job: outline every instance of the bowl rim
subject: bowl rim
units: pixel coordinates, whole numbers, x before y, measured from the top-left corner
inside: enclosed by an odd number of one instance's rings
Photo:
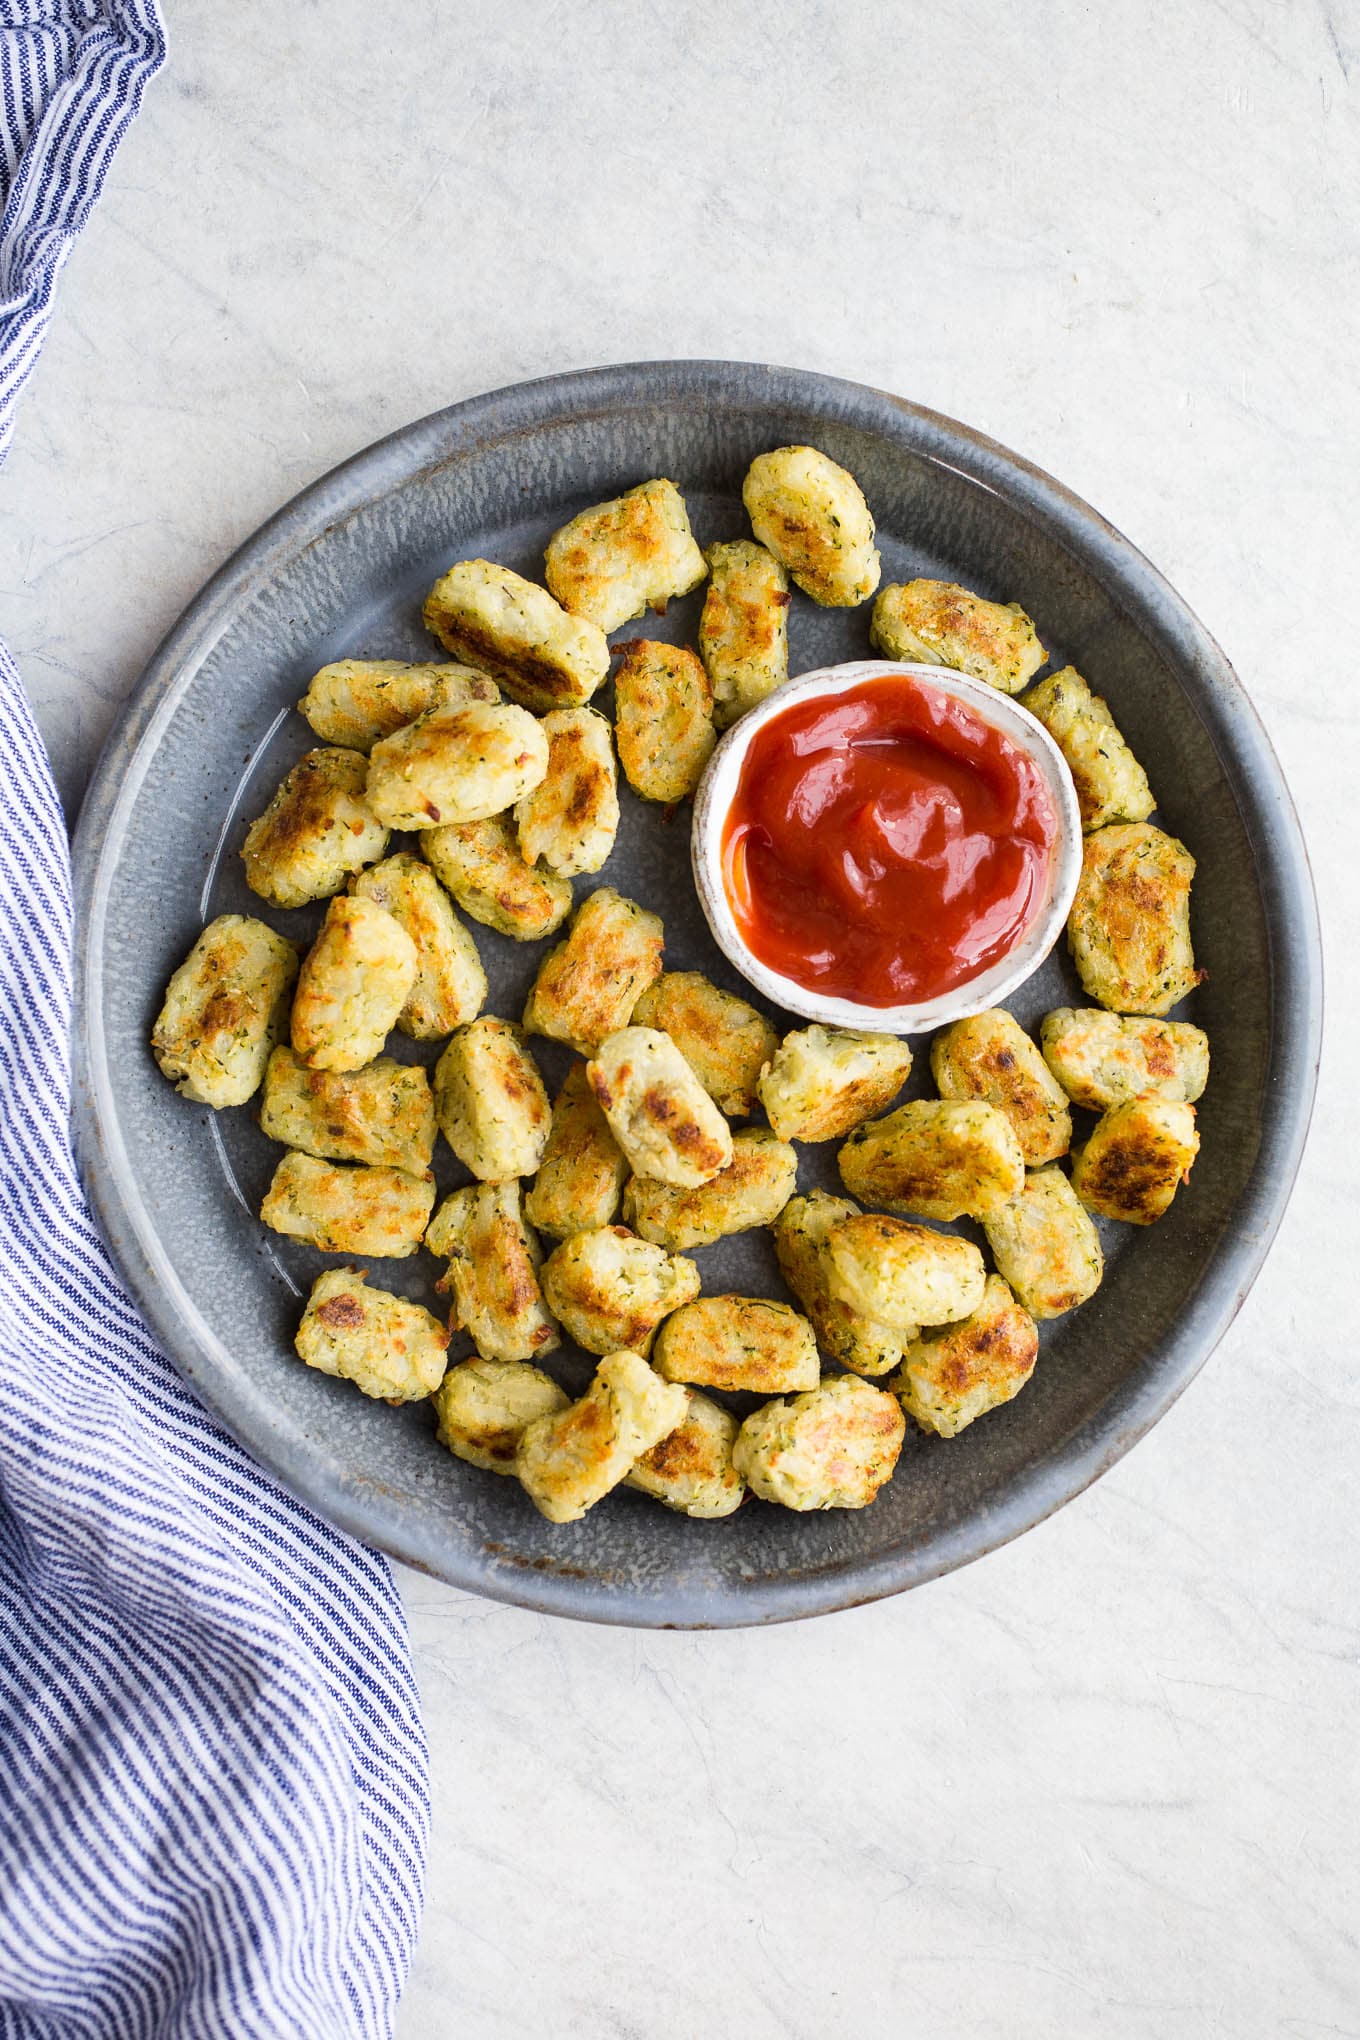
[[[849,1030],[911,1036],[932,1031],[993,1008],[1012,996],[1043,963],[1062,935],[1081,875],[1083,839],[1079,804],[1070,768],[1049,731],[1020,700],[956,669],[922,663],[869,657],[813,669],[783,682],[728,730],[710,757],[696,790],[691,830],[691,863],[699,901],[718,947],[755,990],[781,1008],[816,1023]],[[733,913],[723,874],[722,837],[748,749],[756,733],[799,702],[835,696],[859,685],[903,675],[967,704],[1038,766],[1056,809],[1057,829],[1045,900],[1010,951],[987,969],[929,1000],[881,1008],[814,991],[763,962],[748,946]]]
[[[74,838],[75,972],[73,1134],[91,1209],[132,1296],[175,1365],[210,1410],[286,1488],[364,1542],[462,1588],[536,1611],[607,1623],[690,1628],[758,1626],[856,1607],[925,1583],[989,1553],[1046,1519],[1109,1470],[1170,1408],[1207,1359],[1241,1307],[1276,1235],[1304,1151],[1316,1089],[1322,1035],[1323,965],[1316,895],[1298,816],[1268,734],[1221,647],[1159,571],[1115,525],[1046,471],[967,425],[883,390],[813,371],[729,360],[669,359],[564,371],[477,395],[399,427],[309,483],[257,529],[205,583],[161,641],[109,734],[80,809]],[[1173,1327],[1114,1396],[1002,1491],[945,1525],[927,1542],[897,1542],[871,1556],[757,1584],[716,1602],[674,1580],[664,1600],[632,1589],[604,1592],[571,1572],[531,1569],[487,1546],[455,1576],[431,1527],[358,1472],[305,1459],[296,1437],[274,1428],[274,1412],[243,1399],[229,1358],[191,1305],[148,1219],[124,1137],[101,1010],[111,891],[135,805],[161,737],[204,662],[252,597],[336,524],[372,512],[423,473],[475,458],[490,443],[573,420],[658,408],[794,412],[885,437],[918,459],[1003,498],[1104,587],[1184,685],[1214,746],[1250,839],[1267,940],[1270,1059],[1257,1153],[1232,1226],[1206,1261],[1199,1284]]]

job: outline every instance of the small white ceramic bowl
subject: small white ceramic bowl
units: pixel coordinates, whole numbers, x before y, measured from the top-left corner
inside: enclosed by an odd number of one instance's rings
[[[696,791],[691,841],[692,862],[698,895],[716,942],[731,962],[764,998],[798,1015],[835,1027],[907,1035],[934,1030],[1002,1003],[1040,966],[1063,931],[1081,871],[1082,835],[1078,803],[1070,771],[1055,742],[1037,718],[1010,697],[958,671],[929,665],[867,660],[818,669],[786,682],[732,727],[715,749]],[[984,720],[1022,749],[1038,768],[1051,798],[1058,825],[1046,899],[1013,949],[986,971],[927,1003],[889,1007],[864,1005],[812,991],[764,964],[748,949],[731,909],[723,880],[722,835],[748,749],[755,734],[775,716],[808,699],[831,697],[876,678],[905,675],[968,703]]]

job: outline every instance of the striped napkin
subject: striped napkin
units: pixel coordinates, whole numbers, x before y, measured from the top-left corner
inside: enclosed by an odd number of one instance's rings
[[[0,2033],[8,2040],[165,2040],[185,2036],[311,2040],[389,2034],[418,1928],[428,1821],[426,1753],[402,1610],[386,1563],[320,1521],[276,1486],[198,1404],[152,1341],[109,1263],[76,1179],[68,1131],[72,929],[66,831],[43,748],[9,654],[0,646],[0,1620]],[[0,448],[46,327],[56,276],[166,46],[154,0],[0,0]]]

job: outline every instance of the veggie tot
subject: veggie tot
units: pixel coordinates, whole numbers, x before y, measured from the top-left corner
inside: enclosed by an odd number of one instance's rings
[[[1085,1146],[1073,1157],[1072,1186],[1084,1206],[1102,1216],[1145,1227],[1159,1220],[1169,1208],[1181,1183],[1187,1181],[1200,1144],[1193,1105],[1150,1095],[1114,1106],[1101,1117]]]
[[[445,663],[412,664],[400,661],[341,660],[325,666],[315,674],[297,708],[324,743],[366,752],[376,743],[435,707],[472,701],[499,702],[500,692],[492,678],[469,667]]]
[[[516,940],[535,941],[555,931],[571,911],[573,894],[568,880],[552,872],[525,866],[510,819],[503,815],[473,823],[445,826],[420,833],[421,851],[439,879],[465,913],[478,922]]]
[[[433,586],[424,604],[424,623],[453,656],[491,675],[514,701],[537,712],[586,703],[608,675],[609,649],[604,632],[594,623],[568,614],[547,591],[508,569],[485,560],[473,559],[457,563]]]
[[[876,601],[870,627],[870,641],[886,658],[936,665],[963,672],[1010,695],[1020,691],[1044,663],[1047,655],[1039,641],[1032,621],[1019,605],[989,602],[954,583],[919,579],[885,587]]]
[[[226,915],[216,918],[200,934],[187,957],[171,977],[151,1038],[152,1051],[161,1072],[187,1099],[219,1109],[248,1102],[261,1083],[272,1048],[282,1030],[299,963],[295,947],[262,922],[247,916]]]
[[[545,554],[545,578],[554,598],[571,614],[585,618],[607,633],[650,609],[664,612],[668,602],[697,586],[706,573],[704,558],[692,536],[684,500],[673,482],[658,478],[636,486],[619,497],[584,510],[552,535]]]
[[[1163,1016],[1205,976],[1195,968],[1189,922],[1189,900],[1196,861],[1182,843],[1149,823],[1112,825],[1085,837],[1082,872],[1068,922],[1068,941],[1084,990],[1100,1004],[1114,1011]]]
[[[560,1345],[557,1326],[546,1308],[539,1281],[541,1250],[523,1220],[518,1181],[469,1185],[445,1198],[427,1229],[424,1243],[431,1253],[449,1263],[438,1288],[453,1295],[450,1328],[466,1331],[482,1359],[518,1363],[544,1356]]]
[[[294,908],[337,893],[353,872],[383,857],[389,834],[365,800],[368,761],[360,752],[340,749],[316,749],[306,754],[284,779],[263,814],[250,825],[241,850],[246,879],[251,889],[277,908]]]
[[[1148,1094],[1193,1104],[1205,1090],[1209,1071],[1208,1035],[1191,1023],[1117,1016],[1099,1009],[1055,1009],[1041,1023],[1041,1043],[1046,1062],[1072,1102],[1098,1112]]]
[[[1034,1043],[1007,1010],[1000,1008],[958,1021],[938,1034],[932,1043],[931,1068],[942,1099],[954,1101],[982,1101],[995,1107],[1008,1120],[1016,1135],[1026,1166],[1037,1167],[1067,1152],[1071,1139],[1071,1117],[1066,1096]]]
[[[1025,1169],[1019,1141],[1008,1119],[991,1104],[915,1100],[853,1132],[838,1154],[838,1165],[846,1188],[857,1200],[936,1220],[951,1221],[963,1216],[982,1218],[1004,1206],[1022,1187]]]
[[[1099,1287],[1103,1274],[1103,1254],[1095,1227],[1061,1168],[1054,1164],[1029,1174],[1020,1195],[983,1224],[997,1269],[1024,1308],[1038,1321],[1052,1319],[1088,1300]]]
[[[793,1198],[780,1215],[773,1234],[780,1271],[813,1325],[817,1340],[826,1357],[862,1376],[875,1377],[886,1375],[901,1364],[907,1343],[917,1334],[915,1325],[892,1330],[855,1310],[831,1292],[825,1242],[833,1226],[859,1213],[856,1204],[815,1190],[807,1196]]]
[[[796,1188],[798,1161],[793,1148],[765,1128],[751,1128],[733,1136],[733,1161],[708,1182],[695,1188],[683,1188],[645,1177],[631,1177],[624,1192],[624,1218],[644,1239],[674,1251],[710,1245],[720,1238],[774,1223]]]
[[[912,1067],[912,1053],[906,1042],[892,1035],[850,1032],[814,1025],[789,1032],[760,1075],[757,1090],[771,1125],[781,1138],[816,1142],[842,1137],[889,1104],[900,1090]]]
[[[788,678],[787,620],[790,597],[786,571],[764,546],[746,540],[711,546],[705,554],[711,576],[698,629],[699,651],[712,688],[715,721],[720,730],[729,726]]]
[[[667,1033],[719,1108],[727,1116],[746,1116],[753,1110],[756,1087],[763,1066],[775,1053],[779,1039],[772,1025],[748,1002],[717,987],[699,972],[665,972],[645,990],[632,1011],[631,1022]]]
[[[437,1318],[408,1300],[367,1285],[362,1271],[347,1268],[325,1271],[313,1284],[294,1347],[309,1368],[350,1381],[367,1396],[397,1404],[425,1398],[437,1389],[445,1371],[448,1334]]]
[[[412,991],[419,968],[415,945],[396,919],[367,898],[341,897],[331,901],[316,941],[302,962],[292,1011],[291,1036],[293,1051],[312,1068],[345,1071],[359,1070],[376,1058]]]
[[[518,1444],[529,1423],[558,1413],[569,1405],[569,1397],[546,1373],[526,1362],[511,1362],[474,1358],[450,1368],[432,1397],[437,1417],[436,1438],[455,1456],[476,1467],[503,1475],[513,1475]]]
[[[642,1491],[674,1511],[699,1520],[719,1520],[732,1514],[745,1499],[745,1487],[733,1464],[733,1449],[739,1429],[737,1419],[715,1402],[693,1390],[686,1390],[687,1406],[683,1422],[636,1461],[625,1479],[626,1486]]]
[[[538,785],[519,800],[514,811],[520,851],[526,864],[540,863],[563,877],[599,871],[612,851],[620,819],[614,756],[609,724],[598,712],[588,708],[567,708],[551,711],[540,725],[549,746],[547,772]]]
[[[940,1325],[968,1317],[982,1302],[987,1274],[980,1250],[969,1240],[877,1214],[860,1214],[833,1225],[825,1236],[827,1282],[832,1295],[872,1320],[914,1338],[920,1325]]]
[[[814,1332],[809,1321],[788,1306],[762,1298],[722,1295],[697,1299],[666,1317],[656,1337],[654,1363],[659,1374],[669,1381],[723,1390],[775,1393],[813,1388],[821,1376]]]
[[[640,1239],[623,1226],[610,1226],[576,1234],[559,1245],[543,1265],[541,1280],[547,1304],[568,1334],[587,1351],[604,1355],[622,1346],[646,1356],[658,1323],[671,1312],[700,1295],[700,1277],[693,1263]]]
[[[623,1480],[637,1460],[684,1421],[687,1403],[682,1390],[663,1383],[636,1352],[622,1351],[603,1357],[586,1395],[563,1411],[533,1421],[522,1434],[514,1468],[530,1499],[544,1516],[556,1524],[577,1521]]]
[[[260,1119],[266,1137],[321,1158],[396,1168],[421,1177],[431,1168],[435,1135],[435,1111],[425,1070],[383,1056],[357,1072],[312,1069],[282,1044],[273,1051],[266,1072]]]
[[[414,831],[487,819],[506,810],[543,780],[548,767],[549,743],[541,723],[517,705],[473,702],[436,708],[373,746],[365,796],[374,814],[388,828]]]
[[[323,1251],[391,1259],[407,1258],[416,1252],[428,1222],[435,1197],[434,1177],[414,1175],[392,1167],[338,1165],[292,1150],[278,1164],[259,1213],[263,1222],[275,1231]]]
[[[613,1134],[635,1174],[688,1188],[709,1181],[730,1164],[734,1150],[730,1128],[668,1036],[655,1030],[630,1026],[608,1037],[587,1067],[588,1080]]]
[[[882,564],[874,544],[875,525],[861,490],[851,475],[816,448],[790,445],[759,456],[752,462],[743,485],[743,500],[756,537],[792,576],[799,587],[821,606],[857,606],[878,587]]]
[[[607,1037],[625,1027],[639,996],[660,972],[665,935],[661,919],[609,886],[595,890],[576,912],[566,939],[544,957],[525,1007],[525,1030],[561,1041],[586,1055],[593,1054]]]
[[[1039,682],[1025,695],[1023,705],[1042,722],[1059,746],[1072,774],[1084,830],[1088,832],[1117,821],[1142,822],[1152,813],[1156,803],[1145,772],[1122,735],[1103,698],[1093,693],[1081,674],[1069,666]]]
[[[897,1394],[905,1412],[923,1430],[944,1437],[956,1436],[977,1418],[1013,1399],[1030,1379],[1039,1353],[1038,1329],[1033,1319],[1015,1300],[1007,1284],[998,1275],[990,1275],[979,1308],[961,1321],[922,1334],[906,1348],[902,1368],[888,1385]]]
[[[351,880],[351,892],[388,911],[413,941],[417,957],[417,977],[396,1022],[398,1029],[416,1040],[441,1039],[478,1015],[487,995],[487,979],[475,944],[429,866],[409,853],[398,853]]]
[[[698,657],[686,647],[636,639],[619,647],[621,660],[615,676],[615,735],[620,762],[632,788],[643,798],[666,804],[680,803],[692,794],[716,743],[711,685]]]
[[[434,1105],[440,1128],[457,1158],[479,1179],[496,1182],[532,1174],[539,1166],[547,1140],[551,1114],[542,1079],[518,1029],[500,1018],[485,1016],[455,1031],[437,1064],[434,1077]]]
[[[590,1088],[584,1063],[576,1062],[568,1074],[553,1108],[550,1128],[539,1169],[525,1200],[525,1214],[535,1228],[561,1240],[610,1224],[618,1210],[629,1167]]]
[[[802,1512],[868,1506],[895,1471],[905,1433],[904,1415],[894,1397],[851,1374],[829,1378],[812,1391],[764,1405],[743,1422],[733,1452],[734,1467],[755,1494],[767,1502]]]

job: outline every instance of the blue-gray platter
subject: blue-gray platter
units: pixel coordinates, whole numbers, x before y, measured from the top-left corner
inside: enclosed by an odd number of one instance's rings
[[[1269,742],[1223,654],[1169,586],[1122,536],[1052,479],[969,429],[878,391],[809,373],[745,364],[676,361],[562,375],[471,400],[411,425],[339,467],[282,509],[206,586],[154,657],[105,752],[81,816],[76,845],[79,927],[77,1138],[88,1191],[120,1267],[166,1350],[224,1422],[292,1491],[361,1538],[458,1586],[563,1615],[645,1625],[739,1625],[825,1612],[899,1591],[979,1556],[1046,1516],[1108,1468],[1164,1413],[1218,1342],[1260,1268],[1296,1175],[1313,1093],[1320,1030],[1321,976],[1314,899],[1299,827]],[[886,581],[931,574],[1025,606],[1057,664],[1071,660],[1107,698],[1160,796],[1160,818],[1199,858],[1193,905],[1197,957],[1210,973],[1190,1008],[1213,1042],[1199,1161],[1166,1220],[1149,1230],[1106,1227],[1107,1278],[1092,1303],[1045,1328],[1041,1363],[1022,1395],[951,1442],[910,1434],[894,1481],[869,1510],[800,1515],[751,1502],[726,1522],[694,1523],[633,1492],[617,1492],[576,1526],[549,1526],[512,1481],[468,1468],[437,1445],[428,1405],[393,1410],[300,1365],[291,1344],[306,1289],[327,1258],[267,1233],[254,1215],[277,1156],[247,1109],[215,1115],[176,1096],[146,1046],[165,982],[209,917],[253,911],[305,941],[321,911],[271,912],[245,888],[237,852],[246,826],[312,738],[292,707],[315,668],[340,655],[438,657],[419,622],[422,595],[454,559],[481,554],[537,577],[547,536],[575,511],[656,474],[679,483],[701,544],[746,534],[740,483],[754,454],[792,441],[816,444],[858,477],[877,520]],[[618,845],[601,878],[664,914],[668,968],[695,968],[740,989],[708,934],[688,874],[687,813],[667,817],[627,796]],[[868,611],[822,611],[796,595],[790,618],[792,672],[867,654]],[[784,1294],[766,1234],[734,1238],[697,1254],[706,1289]],[[477,930],[497,1012],[517,1018],[541,950]],[[1013,1004],[1022,1022],[1081,998],[1067,957],[1057,953]],[[693,638],[700,594],[618,634]],[[432,1302],[433,1262],[374,1265],[373,1280]],[[834,1149],[805,1149],[802,1185],[834,1181]],[[574,1387],[587,1364],[570,1353],[549,1363]],[[551,1085],[566,1057],[536,1042]],[[464,1180],[445,1149],[440,1185]]]

